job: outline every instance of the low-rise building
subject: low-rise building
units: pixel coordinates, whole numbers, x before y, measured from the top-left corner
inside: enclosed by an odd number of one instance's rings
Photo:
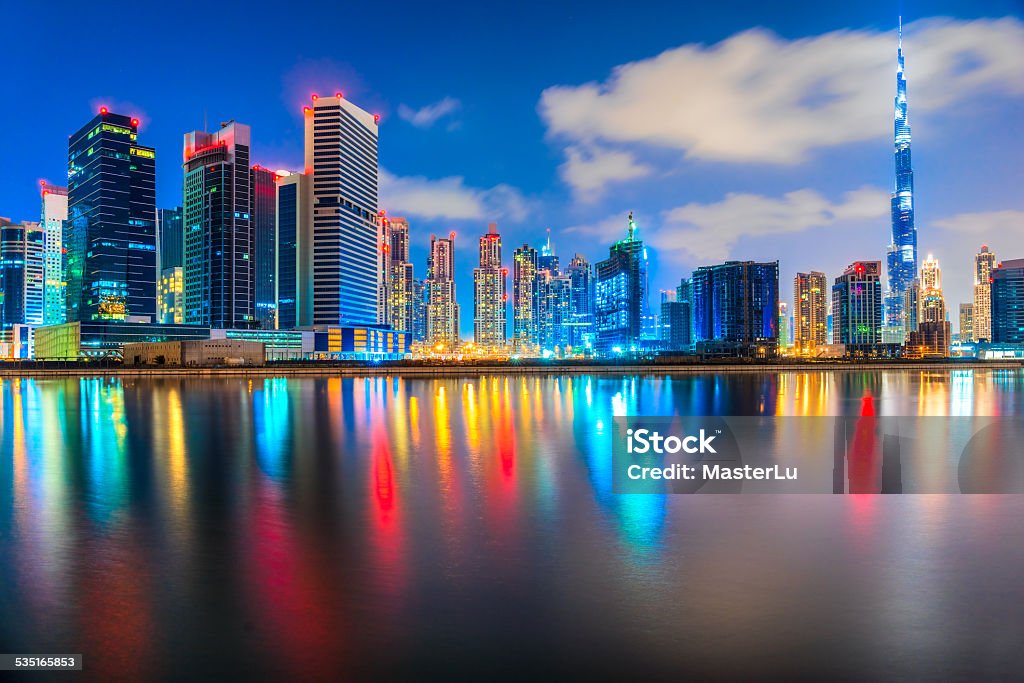
[[[265,348],[262,342],[226,339],[197,340],[132,343],[125,344],[123,350],[125,365],[141,366],[146,365],[192,367],[204,367],[228,365],[233,366],[261,366],[265,364]]]

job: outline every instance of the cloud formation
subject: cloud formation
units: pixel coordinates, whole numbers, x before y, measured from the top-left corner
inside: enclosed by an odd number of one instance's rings
[[[490,188],[477,188],[466,185],[463,177],[454,176],[431,180],[422,176],[399,177],[380,169],[380,205],[393,215],[406,215],[429,219],[470,220],[493,220],[505,218],[515,221],[523,221],[527,214],[527,202],[518,189],[505,184],[500,184]]]
[[[626,151],[610,150],[591,145],[572,145],[565,150],[566,161],[558,168],[562,179],[572,187],[577,198],[585,202],[594,200],[608,183],[625,181],[649,175],[653,170],[650,166],[637,162],[632,154]]]
[[[398,112],[400,118],[419,128],[428,128],[441,119],[459,110],[462,105],[458,99],[447,96],[438,101],[415,110],[404,103],[399,105]]]
[[[892,118],[883,109],[895,96],[895,32],[842,30],[790,41],[762,28],[741,32],[715,45],[687,44],[647,59],[617,66],[604,82],[553,86],[542,92],[538,109],[551,138],[567,143],[568,162],[580,144],[648,146],[678,150],[687,158],[714,162],[788,164],[801,163],[813,150],[892,135]],[[972,20],[926,19],[904,27],[904,40],[911,105],[914,116],[963,103],[977,106],[979,93],[1024,94],[1024,24],[1016,18]],[[581,177],[565,174],[571,185]]]
[[[963,213],[932,222],[934,226],[960,234],[1014,237],[1015,246],[1024,246],[1024,211],[1016,210],[1003,210],[998,211]]]

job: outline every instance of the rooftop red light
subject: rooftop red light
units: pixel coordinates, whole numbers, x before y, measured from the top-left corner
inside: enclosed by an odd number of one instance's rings
[[[101,107],[99,111],[101,115],[106,115],[108,112],[108,108],[104,106],[105,107]]]
[[[379,123],[380,119],[380,115],[379,114],[375,114],[373,118],[374,118],[375,123]]]
[[[343,98],[343,93],[339,91],[340,92],[335,93],[335,97],[341,99]]]
[[[314,102],[318,100],[318,96],[317,94],[313,94],[312,93],[311,98]]]
[[[134,117],[131,121],[131,125],[137,127],[139,126],[139,119],[135,118]]]

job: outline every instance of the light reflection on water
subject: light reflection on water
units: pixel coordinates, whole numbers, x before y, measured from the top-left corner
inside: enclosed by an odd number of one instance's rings
[[[923,670],[965,676],[1009,666],[1019,655],[1011,647],[1024,633],[1024,618],[1003,595],[1017,594],[1024,554],[1019,543],[1024,506],[1019,497],[625,496],[611,492],[610,426],[614,415],[855,415],[868,395],[881,415],[1021,415],[1020,372],[958,370],[905,373],[865,372],[651,376],[490,376],[473,378],[15,379],[0,383],[0,652],[83,652],[92,677],[276,675],[296,680],[427,672],[442,665],[469,676],[503,662],[514,670],[693,671],[727,676],[802,673],[814,664],[883,677]],[[981,637],[988,659],[968,669],[964,661]]]

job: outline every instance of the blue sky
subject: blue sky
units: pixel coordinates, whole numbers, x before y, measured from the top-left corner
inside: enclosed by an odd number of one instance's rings
[[[299,168],[302,155],[301,108],[311,92],[342,92],[361,107],[381,114],[382,206],[411,220],[417,276],[423,276],[429,234],[455,230],[463,332],[469,333],[476,238],[497,221],[507,253],[524,241],[539,244],[550,226],[556,251],[567,261],[577,250],[595,262],[624,231],[626,212],[633,210],[653,256],[652,291],[673,286],[695,266],[731,258],[781,260],[781,299],[791,300],[793,272],[820,269],[832,277],[853,259],[884,259],[889,231],[887,194],[892,184],[892,127],[897,13],[903,11],[921,253],[939,257],[949,309],[969,299],[972,254],[985,241],[1001,258],[1024,257],[1024,10],[1020,2],[818,3],[429,3],[273,3],[139,3],[123,7],[73,3],[8,3],[0,12],[7,35],[18,37],[5,52],[0,215],[33,220],[38,214],[38,179],[61,183],[66,171],[66,139],[102,105],[142,119],[141,140],[158,151],[158,205],[180,202],[182,133],[232,118],[253,126],[253,162],[276,168]]]

